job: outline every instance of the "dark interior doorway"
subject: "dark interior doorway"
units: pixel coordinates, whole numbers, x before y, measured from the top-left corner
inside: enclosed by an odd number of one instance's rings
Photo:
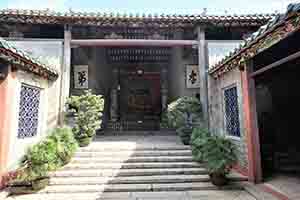
[[[300,93],[299,89],[300,83],[300,59],[298,59],[268,71],[260,75],[255,78],[256,91],[257,107],[258,122],[260,138],[262,164],[263,174],[264,178],[269,178],[276,174],[281,173],[299,175],[300,171],[300,135],[299,131],[300,97]]]
[[[161,106],[161,83],[160,72],[154,71],[146,71],[142,66],[137,69],[133,67],[129,68],[124,68],[120,71],[119,80],[120,85],[119,96],[119,106],[120,122],[122,123],[123,129],[128,130],[159,130],[160,119],[162,107]]]

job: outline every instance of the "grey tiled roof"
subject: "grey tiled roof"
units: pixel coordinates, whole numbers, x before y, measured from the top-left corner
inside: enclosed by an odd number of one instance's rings
[[[295,3],[297,4],[291,4],[287,7],[287,11],[283,14],[279,14],[275,16],[266,24],[262,26],[255,32],[252,35],[245,39],[243,43],[237,48],[232,51],[227,55],[218,63],[209,70],[211,74],[212,73],[223,66],[224,65],[231,60],[232,60],[236,57],[240,55],[239,54],[262,38],[266,36],[267,36],[267,34],[286,21],[286,20],[290,15],[292,13],[296,13],[300,12],[300,3]]]
[[[48,74],[50,76],[54,76],[54,77],[58,75],[58,72],[51,66],[47,66],[46,61],[42,61],[36,58],[24,51],[14,46],[8,41],[0,37],[0,49],[4,50],[6,55],[1,57],[3,58],[5,57],[10,59],[8,61],[14,60],[12,61],[20,64],[23,63],[23,68],[24,66],[26,70],[30,70],[31,72],[34,68],[38,68],[33,72],[39,72]],[[22,62],[18,61],[22,59]]]
[[[167,14],[147,14],[121,13],[123,14],[117,13],[95,12],[76,12],[72,11],[64,12],[58,12],[47,9],[45,10],[32,10],[10,9],[0,10],[0,16],[3,15],[13,17],[22,16],[26,16],[34,18],[40,17],[45,18],[52,19],[47,22],[60,23],[71,22],[67,20],[85,20],[92,21],[103,20],[114,21],[118,20],[133,21],[150,21],[173,22],[187,22],[220,23],[228,23],[232,22],[243,23],[249,23],[249,25],[258,23],[262,22],[265,23],[266,21],[271,19],[274,14],[260,14],[238,15],[204,15],[200,14],[196,15]],[[88,23],[89,22],[83,22]]]

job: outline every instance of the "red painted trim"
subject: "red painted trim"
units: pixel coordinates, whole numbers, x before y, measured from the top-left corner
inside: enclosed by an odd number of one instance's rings
[[[271,194],[280,200],[290,200],[290,198],[284,194],[275,190],[267,185],[263,184],[262,183],[261,187],[264,191],[269,193]]]
[[[249,73],[248,69],[246,69],[241,72],[242,88],[244,117],[244,121],[246,133],[247,146],[248,150],[248,175],[249,181],[253,182],[258,183],[262,181],[262,175],[261,160],[260,149],[259,136],[257,124],[256,107],[256,103],[255,96],[256,98],[254,80],[249,78]]]

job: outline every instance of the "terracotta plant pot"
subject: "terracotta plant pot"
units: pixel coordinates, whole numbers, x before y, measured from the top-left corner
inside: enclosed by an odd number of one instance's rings
[[[91,137],[85,137],[83,138],[78,138],[77,140],[80,147],[85,147],[89,145],[91,143],[92,139]]]
[[[222,186],[226,185],[228,182],[228,180],[226,176],[224,175],[226,174],[216,173],[212,173],[208,176],[210,176],[210,179],[212,183],[213,184],[219,187]]]

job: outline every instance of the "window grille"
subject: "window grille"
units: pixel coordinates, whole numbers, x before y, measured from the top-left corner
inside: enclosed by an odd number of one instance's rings
[[[229,135],[233,136],[240,137],[240,131],[239,112],[238,103],[237,88],[235,87],[231,87],[233,88],[226,89],[224,92],[225,112],[225,120],[226,130]]]
[[[38,88],[30,87],[23,84],[22,84],[21,88],[20,99],[19,110],[18,131],[18,138],[22,138],[31,137],[37,135],[38,127],[39,114],[40,100],[40,96],[41,90]]]

